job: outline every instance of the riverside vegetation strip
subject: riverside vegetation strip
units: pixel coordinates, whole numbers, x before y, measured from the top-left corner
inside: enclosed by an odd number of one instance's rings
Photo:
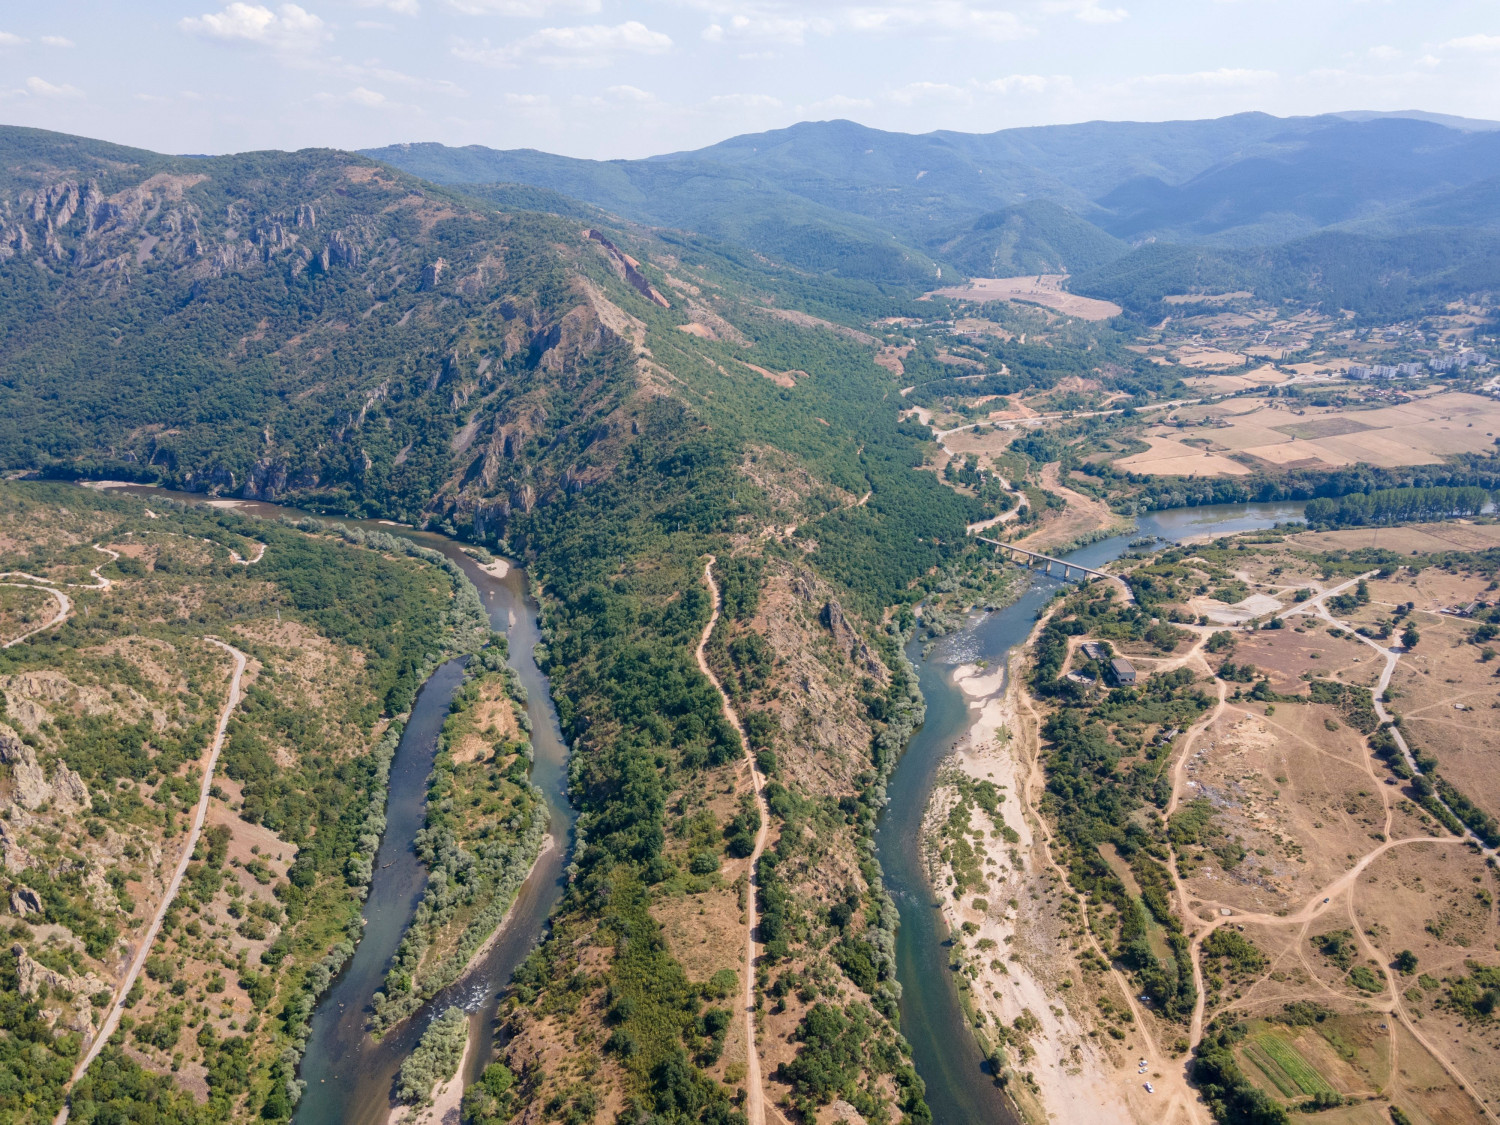
[[[527,778],[531,752],[525,692],[514,670],[507,666],[507,639],[497,634],[471,662],[465,682],[451,702],[427,790],[426,823],[414,844],[430,874],[420,904],[386,975],[384,989],[375,996],[371,1026],[378,1034],[417,1011],[426,1001],[459,978],[496,931],[543,845],[548,817],[540,791]]]
[[[151,1100],[161,1121],[223,1120],[290,1105],[305,1014],[350,950],[369,863],[361,837],[379,837],[384,807],[384,775],[403,711],[429,663],[482,637],[452,573],[384,536],[366,547],[323,532],[156,502],[151,514],[140,501],[61,485],[0,485],[4,565],[76,587],[77,611],[60,625],[4,651],[1,668],[8,780],[0,841],[15,917],[0,967],[12,983],[5,1009],[5,1073],[29,1079],[0,1093],[18,1118],[55,1116],[69,1072],[90,1047],[99,1054],[69,1092],[72,1120],[93,1120],[104,1105]],[[232,712],[215,776],[205,778],[195,768],[222,706],[222,680],[198,637],[211,631],[248,655],[241,705]],[[104,1044],[97,1037],[129,949],[161,910],[160,932],[143,954],[143,972],[125,994],[117,1034]],[[175,899],[165,883],[202,791],[207,793],[204,828]],[[100,567],[94,543],[119,555]],[[81,581],[92,567],[107,583]]]
[[[1440,765],[1429,752],[1416,774],[1396,750],[1370,691],[1400,703],[1386,683],[1410,684],[1420,714],[1467,708],[1485,677],[1484,627],[1431,611],[1494,580],[1493,552],[1417,556],[1337,547],[1334,535],[1259,533],[1172,548],[1124,567],[1140,606],[1122,606],[1098,589],[1062,592],[1039,624],[1028,685],[987,703],[972,748],[960,756],[938,872],[952,881],[958,964],[981,1032],[1032,1113],[1055,1110],[1080,1090],[1078,1079],[1035,1067],[1083,1032],[1083,1058],[1103,1047],[1119,1113],[1132,1119],[1192,1119],[1198,1090],[1219,1121],[1274,1122],[1292,1110],[1349,1107],[1354,1119],[1489,1121],[1486,1101],[1500,1076],[1489,1062],[1496,1027],[1473,1003],[1495,972],[1494,862],[1422,779]],[[1045,878],[1019,883],[969,838],[976,804],[1005,815],[1009,791],[1032,800],[1073,888],[1056,903]],[[1236,600],[1260,591],[1264,602],[1228,630],[1182,612],[1191,592],[1215,584]],[[1104,691],[1080,641],[1109,643],[1137,664],[1141,685]],[[1425,637],[1385,650],[1413,612],[1445,640],[1424,656]],[[1478,810],[1482,782],[1467,772],[1471,793],[1449,784],[1461,808]],[[1025,899],[995,911],[996,878]],[[1020,1008],[1035,984],[1046,1008]],[[1440,656],[1445,686],[1425,682]],[[1210,599],[1192,603],[1211,614],[1230,608]],[[1416,984],[1423,957],[1441,967]],[[1142,1078],[1154,1079],[1157,1105],[1143,1093]],[[1444,758],[1463,770],[1463,759],[1445,744]],[[1023,783],[1031,754],[1041,773]],[[1074,953],[1057,966],[1059,940]],[[1030,831],[1015,835],[1029,857]],[[1470,1049],[1449,1049],[1449,1031]]]
[[[559,214],[524,213],[535,193],[489,204],[346,153],[269,154],[190,161],[32,132],[4,133],[7,232],[58,251],[3,259],[6,417],[39,416],[27,429],[0,427],[0,455],[11,468],[134,479],[410,522],[499,549],[526,564],[542,608],[544,667],[571,747],[570,791],[581,818],[562,907],[505,999],[502,1055],[467,1094],[469,1119],[654,1117],[667,1122],[737,1122],[748,1102],[749,1031],[730,1000],[750,986],[767,1100],[788,1117],[926,1118],[923,1091],[899,1032],[890,904],[870,845],[889,770],[923,710],[899,644],[915,625],[912,607],[937,591],[961,609],[1001,594],[993,567],[966,539],[965,527],[1012,510],[1005,534],[1028,534],[1066,514],[1069,492],[1122,506],[1162,502],[1205,485],[1134,480],[1103,463],[1129,444],[1129,409],[1181,392],[1181,374],[1131,350],[1132,330],[1015,307],[988,349],[961,342],[913,289],[810,272],[688,234],[639,228],[556,202]],[[393,728],[378,729],[441,650],[450,574],[331,653],[314,711],[366,698],[360,737],[326,773],[302,764],[322,735],[253,683],[243,722],[268,724],[252,785],[228,794],[278,839],[206,852],[204,870],[267,871],[296,890],[274,903],[242,879],[238,924],[285,969],[232,974],[245,1002],[214,1026],[224,1073],[197,1074],[199,1052],[141,1048],[155,1076],[116,1094],[128,1106],[171,1088],[208,1096],[200,1117],[284,1119],[298,1090],[289,1080],[311,995],[348,953],[354,886],[367,877]],[[927,426],[901,418],[904,386],[946,411],[1005,413],[963,393],[962,370],[1001,380],[1016,412],[1055,415],[1039,432],[966,431],[984,444],[947,463]],[[400,1008],[453,960],[482,909],[442,894],[409,947],[415,975],[391,981]],[[337,574],[322,550],[346,550],[309,523],[317,552],[277,539],[250,572],[295,602]],[[704,654],[745,728],[740,735],[694,655],[712,612],[700,565],[711,553],[725,602]],[[460,862],[478,823],[457,803],[434,822],[434,863]],[[756,832],[747,751],[765,774],[767,847],[750,879]],[[761,956],[745,981],[741,914],[758,888]],[[425,565],[382,537],[351,536],[400,576]],[[434,782],[471,797],[495,780],[457,761]],[[274,907],[325,939],[317,949],[280,945]],[[339,592],[362,623],[381,593],[355,582]],[[171,1014],[141,1000],[149,1034],[170,1041]],[[1424,483],[1493,471],[1477,453]],[[319,636],[344,637],[335,607],[308,614]],[[277,1057],[241,1089],[234,1059]],[[1098,398],[1118,397],[1100,418],[1064,416]],[[1286,474],[1288,490],[1323,488],[1310,474]],[[71,396],[51,394],[56,371],[70,372]],[[1349,471],[1337,486],[1348,492],[1371,478]]]

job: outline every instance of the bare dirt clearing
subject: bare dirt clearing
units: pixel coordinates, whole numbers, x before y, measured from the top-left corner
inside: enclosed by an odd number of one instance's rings
[[[1062,287],[1067,279],[1066,275],[1046,274],[1004,278],[974,278],[967,286],[936,289],[931,295],[981,303],[1000,300],[1028,302],[1043,305],[1065,315],[1093,321],[1106,320],[1121,314],[1122,309],[1114,303],[1080,296],[1066,292]]]
[[[1476,524],[1463,519],[1449,522],[1391,527],[1366,527],[1341,529],[1327,532],[1305,533],[1289,538],[1288,542],[1299,549],[1315,551],[1372,547],[1390,550],[1403,554],[1418,552],[1425,554],[1452,551],[1481,551],[1500,545],[1500,523]]]

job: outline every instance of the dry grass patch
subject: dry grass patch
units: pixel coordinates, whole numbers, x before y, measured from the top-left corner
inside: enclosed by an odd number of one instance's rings
[[[1352,731],[1327,732],[1324,720],[1339,721],[1333,708],[1320,705],[1278,704],[1272,718],[1232,707],[1198,739],[1184,768],[1183,801],[1206,800],[1214,810],[1213,824],[1245,853],[1235,864],[1208,850],[1186,886],[1198,900],[1244,912],[1294,911],[1376,845],[1370,834],[1384,831],[1384,809],[1377,784],[1366,771],[1366,760]]]
[[[1227,659],[1238,665],[1251,664],[1259,671],[1268,675],[1275,690],[1287,694],[1306,694],[1304,675],[1368,687],[1375,683],[1380,673],[1380,659],[1364,643],[1332,637],[1322,624],[1306,626],[1306,632],[1298,632],[1296,627],[1236,634],[1236,644]],[[1289,620],[1295,624],[1306,619],[1294,617]]]
[[[1013,301],[1043,305],[1064,315],[1092,321],[1106,320],[1121,314],[1121,307],[1111,302],[1084,297],[1067,292],[1062,288],[1067,279],[1066,275],[1043,275],[1003,278],[972,278],[967,286],[942,288],[929,295],[981,303],[998,300]]]

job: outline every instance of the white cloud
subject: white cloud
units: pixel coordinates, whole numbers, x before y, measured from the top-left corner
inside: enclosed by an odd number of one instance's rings
[[[622,54],[661,54],[673,46],[670,36],[652,30],[636,20],[615,25],[591,25],[543,28],[511,44],[494,48],[486,41],[480,44],[460,43],[451,52],[458,58],[488,66],[503,67],[526,63],[557,67],[598,67],[607,65]]]
[[[353,0],[356,7],[368,9],[379,9],[401,15],[414,16],[418,15],[420,11],[418,0]]]
[[[845,10],[844,21],[856,30],[874,32],[928,31],[1000,41],[1011,41],[1034,35],[1034,30],[1012,11],[949,0],[931,0],[925,3],[905,3],[868,7],[852,7]]]
[[[561,10],[593,15],[602,9],[601,0],[448,0],[448,6],[466,15],[497,15],[522,18],[540,18]]]
[[[1009,75],[978,83],[979,88],[987,92],[1008,95],[1016,93],[1040,93],[1059,87],[1072,87],[1072,78],[1064,75],[1046,76],[1030,74]]]
[[[771,42],[802,46],[808,32],[824,35],[831,34],[835,28],[833,21],[820,17],[812,18],[771,15],[747,15],[737,13],[727,20],[712,24],[703,31],[702,38],[710,42],[737,41]]]
[[[63,36],[49,35],[41,36],[41,42],[48,46],[62,48],[71,48],[75,46],[75,42]]]
[[[805,108],[798,106],[797,113],[815,115],[826,113],[840,113],[857,110],[866,110],[874,108],[873,100],[866,98],[859,98],[841,94],[837,94],[813,103]]]
[[[622,85],[609,86],[605,92],[613,101],[641,103],[655,101],[655,95],[631,85]]]
[[[1366,54],[1368,58],[1378,61],[1390,61],[1402,57],[1403,52],[1388,45],[1379,45],[1369,48]]]
[[[39,77],[28,77],[25,85],[27,92],[35,96],[58,99],[67,99],[80,98],[84,96],[82,91],[75,87],[67,84],[53,84]]]
[[[1118,23],[1128,18],[1128,12],[1122,8],[1104,8],[1095,0],[1050,0],[1043,6],[1046,11],[1054,13],[1072,13],[1077,20],[1092,23]]]
[[[506,105],[518,108],[531,109],[546,107],[550,104],[550,97],[545,94],[506,93],[503,98]]]
[[[928,101],[955,101],[967,99],[965,91],[951,84],[926,81],[917,81],[888,92],[888,97],[899,104],[908,105]]]
[[[13,33],[0,31],[0,47],[9,47],[24,45],[28,40]]]
[[[403,110],[421,112],[419,107],[392,100],[383,93],[363,86],[356,86],[342,93],[319,92],[313,96],[316,101],[330,105],[344,105],[358,108],[385,112]]]
[[[367,65],[343,64],[337,71],[351,80],[372,80],[401,86],[413,90],[431,93],[439,93],[456,97],[468,97],[467,91],[452,81],[444,79],[430,79],[411,75],[380,65],[377,60],[373,60]]]
[[[1449,40],[1443,45],[1447,47],[1467,50],[1494,51],[1500,50],[1500,35],[1493,35],[1480,33]]]
[[[186,32],[206,38],[262,46],[282,51],[306,51],[315,47],[327,37],[323,20],[296,4],[282,4],[276,12],[262,5],[235,1],[221,11],[182,19],[178,25]]]

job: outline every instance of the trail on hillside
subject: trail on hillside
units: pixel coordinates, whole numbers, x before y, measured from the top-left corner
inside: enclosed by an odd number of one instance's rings
[[[247,655],[218,638],[206,637],[207,641],[227,651],[235,661],[228,696],[220,713],[214,737],[203,769],[199,798],[185,843],[174,874],[164,892],[152,922],[140,941],[128,971],[117,988],[107,1016],[87,1052],[77,1066],[70,1080],[70,1086],[77,1083],[114,1033],[125,1008],[126,1000],[147,959],[166,914],[177,894],[186,869],[191,861],[206,817],[215,767],[226,737],[228,723],[241,698],[241,681],[247,665]],[[64,1125],[68,1118],[71,1106],[66,1102],[54,1121],[54,1125]]]
[[[1,585],[17,588],[38,590],[52,596],[58,604],[58,613],[46,622],[24,632],[4,644],[3,648],[9,648],[19,644],[31,637],[62,624],[72,612],[72,603],[68,596],[43,580],[20,572],[0,572],[0,578],[22,577],[33,580],[24,582],[8,581],[0,582]]]
[[[90,570],[94,583],[58,583],[53,580],[18,571],[0,572],[0,579],[20,579],[24,581],[0,581],[0,585],[18,588],[37,589],[53,597],[58,603],[58,613],[47,622],[25,632],[5,643],[3,648],[10,648],[38,634],[60,625],[70,616],[74,608],[73,600],[56,587],[65,586],[71,588],[95,590],[109,590],[114,582],[100,574],[101,565]],[[94,543],[93,549],[109,556],[112,562],[121,556],[117,552]]]
[[[765,782],[757,767],[748,737],[737,713],[706,658],[706,646],[720,616],[723,595],[711,571],[716,559],[709,555],[704,570],[704,579],[712,594],[713,602],[710,620],[705,627],[696,650],[697,665],[720,695],[726,715],[741,737],[752,783],[759,819],[759,825],[749,863],[746,900],[746,940],[743,999],[747,1048],[746,1107],[749,1125],[765,1125],[765,1107],[756,1035],[754,983],[755,979],[755,931],[757,923],[758,862],[766,843],[770,821],[769,812],[763,793]]]

